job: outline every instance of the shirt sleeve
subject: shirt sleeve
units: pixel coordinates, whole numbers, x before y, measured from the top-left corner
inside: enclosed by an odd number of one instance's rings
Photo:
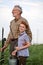
[[[12,38],[11,32],[9,32],[6,42],[6,44],[9,44]]]
[[[26,34],[24,37],[25,42],[30,42],[30,37]]]
[[[8,44],[9,44],[11,40],[13,37],[11,33],[11,30],[8,35],[7,39],[5,43]],[[11,26],[11,21],[10,24]]]

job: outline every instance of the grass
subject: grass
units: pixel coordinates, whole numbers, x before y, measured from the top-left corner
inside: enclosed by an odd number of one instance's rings
[[[43,44],[39,44],[41,45],[34,45],[30,46],[29,50],[30,54],[30,55],[27,59],[27,64],[25,65],[43,65]],[[9,52],[9,46],[4,52],[4,58],[5,60],[3,65],[8,65]],[[1,41],[0,43],[0,48],[1,46]],[[1,56],[1,51],[0,53],[0,58]]]
[[[39,45],[33,45],[29,48],[30,52],[30,55],[27,61],[28,61],[27,64],[29,65],[30,62],[30,65],[32,64],[33,65],[43,65],[43,44]]]

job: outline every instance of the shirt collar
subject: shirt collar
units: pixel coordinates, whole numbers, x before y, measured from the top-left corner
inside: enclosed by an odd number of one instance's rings
[[[20,36],[21,36],[26,33],[25,31],[21,33],[20,32]]]
[[[19,19],[14,19],[16,23],[21,17],[20,15]]]

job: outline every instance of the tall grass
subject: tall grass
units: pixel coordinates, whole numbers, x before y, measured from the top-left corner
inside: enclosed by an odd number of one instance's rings
[[[41,45],[33,45],[29,47],[30,56],[27,58],[27,64],[25,65],[43,65],[43,44],[39,44]],[[4,58],[5,60],[3,65],[8,65],[8,59],[10,54],[9,53],[9,45],[8,47],[4,52]],[[0,48],[1,46],[1,41],[0,43]],[[1,58],[1,54],[0,56]]]
[[[27,61],[27,65],[43,65],[43,44],[39,45],[33,45],[29,48],[30,52],[30,55]]]

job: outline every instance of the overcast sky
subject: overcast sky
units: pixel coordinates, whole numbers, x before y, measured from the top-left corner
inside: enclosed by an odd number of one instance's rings
[[[2,32],[2,27],[4,27],[4,37],[8,38],[7,37],[9,32],[9,28],[10,22],[13,18],[12,15],[12,10],[15,4],[16,5],[20,5],[22,7],[23,11],[22,16],[28,20],[30,26],[33,36],[33,40],[32,41],[36,43],[36,42],[41,43],[43,43],[43,0],[0,0],[0,38],[1,40]]]

